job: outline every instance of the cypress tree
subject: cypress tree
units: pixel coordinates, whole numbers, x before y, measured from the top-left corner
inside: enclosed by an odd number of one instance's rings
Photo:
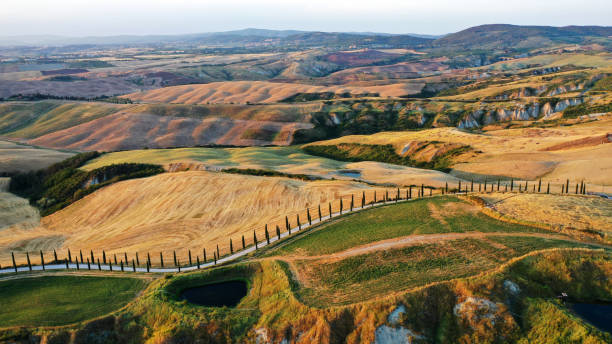
[[[422,183],[421,188],[421,197],[424,197],[424,186]]]
[[[65,263],[66,269],[69,269],[69,262],[66,258],[64,261]]]
[[[487,192],[487,187],[488,181],[485,177],[484,187],[484,191]]]
[[[18,268],[17,268],[15,259],[14,254],[12,251],[11,253],[13,266],[16,273],[18,270]]]
[[[446,194],[447,192],[448,194],[448,182],[445,182],[445,190],[444,188]]]
[[[207,249],[203,248],[203,262],[206,263],[207,259],[206,250]]]
[[[72,263],[72,259],[70,249],[67,249],[68,253],[68,260],[71,264]]]
[[[145,263],[149,266],[151,265],[151,261],[150,254],[151,253],[147,252],[147,263]]]
[[[217,258],[220,259],[220,252],[218,244],[216,246],[216,250]]]
[[[83,257],[82,250],[79,250],[80,258],[82,264],[84,262]]]
[[[124,252],[124,256],[125,260],[124,260],[126,265],[130,264],[129,263],[128,256],[127,258],[127,254],[128,253]]]
[[[103,252],[103,263],[106,264],[106,255],[104,249]]]
[[[178,261],[178,266],[177,264],[178,268],[178,272],[181,272],[181,268],[180,259]]]
[[[199,256],[196,256],[197,269],[200,269],[200,263]]]
[[[507,192],[508,190],[508,184],[505,184],[504,192]]]
[[[177,262],[176,253],[174,249],[173,252],[173,259],[175,267],[177,266]]]
[[[309,210],[309,208],[307,208],[307,218],[310,226],[312,226],[312,221],[311,216]]]
[[[525,181],[525,189],[524,187],[525,192],[528,192],[528,181]]]
[[[267,224],[265,226],[265,235],[266,241],[268,245],[270,244],[270,240]]]
[[[361,207],[364,208],[366,200],[365,193],[365,191],[362,191],[362,198]]]
[[[230,240],[230,254],[233,254],[233,243],[231,237]]]
[[[342,214],[343,206],[343,201],[341,197],[340,199],[340,214]]]
[[[565,193],[569,193],[569,179],[566,180]]]
[[[560,186],[562,187],[561,194],[565,193],[564,192],[564,189],[565,185],[563,184]]]
[[[215,252],[213,252],[214,264],[215,266],[217,263],[217,256]]]
[[[482,185],[483,184],[479,183],[479,192],[483,191],[482,190]]]
[[[290,224],[288,218],[288,216],[285,216],[285,221],[286,229],[288,232],[290,236],[291,233],[291,229]],[[320,210],[320,205],[319,207],[319,212]]]
[[[97,263],[99,271],[101,271],[102,270],[100,262],[100,260],[98,257],[97,262]]]
[[[150,272],[151,264],[152,263],[148,262],[147,261],[146,268],[147,273]]]
[[[510,188],[511,192],[513,192],[514,184],[513,178],[512,180],[511,178]]]
[[[458,191],[460,194],[461,190],[461,179],[458,184]]]
[[[255,229],[253,232],[253,240],[255,245],[256,251],[258,248],[258,244]]]
[[[329,204],[329,217],[331,220],[332,216],[332,209],[331,202],[327,203]]]
[[[45,270],[45,265],[44,258],[42,250],[40,250],[40,256],[41,260],[42,270]]]
[[[298,230],[301,230],[301,224],[299,214],[297,214],[296,217],[297,222],[298,226]]]
[[[536,192],[540,193],[541,191],[541,187],[542,181],[543,180],[539,179],[538,184],[538,191]]]
[[[579,185],[580,184],[576,183],[575,194],[578,194],[578,189]]]
[[[114,254],[114,264],[117,265],[118,263],[116,254]]]
[[[400,190],[401,189],[397,188],[397,192],[396,199],[395,198],[396,204],[399,200],[400,196]]]
[[[431,198],[432,194],[432,188],[429,188],[429,195]]]
[[[90,250],[91,263],[94,264],[95,264],[95,260],[93,252],[93,250]]]
[[[136,263],[139,267],[140,265],[138,253],[137,251],[135,254],[136,259]]]
[[[280,240],[280,233],[281,235],[280,229],[278,225],[276,225],[276,228],[277,240]]]
[[[471,179],[471,183],[470,190],[472,193],[474,190],[474,183],[473,179]]]
[[[388,194],[388,190],[385,190],[385,197],[384,201],[387,202],[388,202],[389,199]]]
[[[375,189],[373,193],[374,194],[373,201],[375,203],[377,203],[377,193]]]
[[[113,266],[111,261],[110,260],[109,258],[109,268],[112,273],[113,269]]]
[[[549,181],[547,185],[547,189],[546,193],[549,194],[550,192],[550,183]]]
[[[350,210],[352,213],[354,206],[354,197],[352,193],[351,196]]]
[[[133,272],[136,272],[136,267],[134,259],[132,259],[132,262]],[[89,266],[89,261],[88,264]]]
[[[53,249],[54,258],[54,262],[58,262],[57,254],[55,249]]]
[[[522,191],[522,186],[523,185],[519,184],[519,193],[523,192]]]
[[[322,217],[321,206],[319,203],[318,208],[318,217],[320,223],[322,221]]]
[[[246,247],[246,245],[244,235],[242,235],[242,245],[243,251]]]
[[[408,197],[409,195],[408,199],[412,199],[412,187],[414,186],[410,185],[409,188],[409,193]]]
[[[188,254],[189,266],[193,265],[192,264],[192,257],[190,249],[188,250]],[[230,241],[231,243],[231,238]]]
[[[160,261],[162,269],[164,267],[164,263],[163,256],[162,252],[160,252]]]
[[[26,252],[27,264],[30,271],[32,271],[31,261],[30,260],[29,254],[30,253]]]
[[[500,181],[498,178],[497,185],[497,191],[501,190],[500,189]]]
[[[124,270],[124,264],[122,259],[120,262],[120,266],[122,273]]]

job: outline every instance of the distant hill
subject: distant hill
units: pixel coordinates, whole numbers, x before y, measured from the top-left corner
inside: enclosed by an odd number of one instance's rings
[[[475,49],[518,48],[536,48],[549,45],[562,43],[569,44],[582,44],[594,42],[594,39],[601,43],[601,38],[608,39],[612,34],[612,27],[590,26],[570,26],[562,27],[540,26],[522,26],[503,24],[493,24],[473,27],[456,33],[450,34],[435,40],[434,45],[438,47],[449,47]]]

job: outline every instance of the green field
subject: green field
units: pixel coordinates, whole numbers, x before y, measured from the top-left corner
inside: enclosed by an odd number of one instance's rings
[[[372,209],[348,216],[339,220],[323,226],[311,233],[288,244],[280,249],[279,254],[297,252],[308,255],[329,254],[367,243],[404,236],[419,234],[450,233],[479,232],[542,232],[543,230],[531,227],[503,222],[491,218],[479,212],[477,208],[464,201],[451,196],[430,199],[422,199],[409,202]]]
[[[53,276],[43,276],[45,277],[27,278],[4,281],[0,282],[0,304],[2,305],[0,315],[0,327],[23,326],[55,326],[69,324],[97,317],[114,311],[122,307],[135,297],[147,284],[144,280],[131,278],[105,277]]]
[[[308,304],[319,307],[324,307],[330,304],[344,304],[358,302],[386,294],[390,291],[399,291],[436,282],[471,276],[494,268],[514,257],[520,256],[532,251],[550,248],[585,247],[586,245],[564,241],[530,237],[508,237],[500,238],[493,237],[484,239],[463,239],[431,244],[427,244],[377,252],[347,258],[339,261],[305,260],[296,262],[301,277],[308,281],[308,287],[297,290],[298,297]]]
[[[86,171],[111,164],[131,162],[138,163],[150,163],[164,165],[177,162],[190,162],[216,166],[249,168],[270,169],[281,171],[287,171],[307,166],[306,170],[318,171],[323,170],[333,170],[342,168],[345,163],[306,154],[296,147],[250,147],[246,148],[185,148],[137,150],[107,153],[83,166]]]

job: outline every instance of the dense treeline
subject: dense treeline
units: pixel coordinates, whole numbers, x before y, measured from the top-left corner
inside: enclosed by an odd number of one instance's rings
[[[343,143],[338,145],[318,145],[306,146],[302,148],[308,154],[319,156],[342,161],[349,161],[353,162],[364,161],[374,161],[421,168],[434,169],[446,172],[450,171],[451,158],[472,148],[465,146],[450,150],[444,154],[435,157],[430,161],[417,161],[412,159],[408,156],[399,156],[392,145],[373,145],[354,143]]]
[[[248,175],[262,176],[283,177],[304,180],[308,181],[315,180],[319,180],[323,179],[322,177],[310,175],[302,174],[298,174],[286,173],[272,170],[260,169],[253,169],[249,168],[245,169],[233,168],[229,168],[221,171],[228,173]]]
[[[67,206],[77,200],[102,187],[122,180],[149,176],[164,172],[163,168],[159,165],[127,163],[105,166],[88,172],[78,169],[89,160],[101,155],[97,152],[89,152],[79,154],[42,170],[24,173],[17,173],[12,175],[9,190],[13,193],[28,199],[31,204],[39,208],[43,217]]]
[[[119,104],[131,104],[134,102],[128,98],[122,98],[107,96],[93,97],[93,98],[70,96],[58,96],[47,94],[35,93],[33,94],[18,94],[12,95],[6,98],[0,98],[0,101],[29,101],[52,100],[59,100],[80,101],[84,101],[93,102],[98,101]]]

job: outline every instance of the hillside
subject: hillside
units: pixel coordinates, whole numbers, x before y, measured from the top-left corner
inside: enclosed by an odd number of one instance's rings
[[[502,24],[495,24],[491,25],[484,25],[472,27],[465,30],[447,35],[434,41],[435,46],[447,48],[452,47],[457,47],[471,49],[498,49],[511,48],[519,50],[521,49],[538,48],[545,46],[551,46],[557,44],[588,44],[594,42],[599,42],[601,38],[605,39],[612,35],[612,27],[590,26],[569,26],[563,27],[541,26],[522,26]]]
[[[107,253],[140,252],[144,255],[148,251],[157,255],[160,250],[170,254],[172,250],[193,250],[198,253],[204,248],[212,252],[217,244],[222,250],[227,251],[230,235],[238,243],[242,234],[251,240],[254,229],[263,238],[263,224],[284,223],[284,216],[304,210],[308,206],[328,202],[352,191],[360,191],[364,189],[363,185],[346,181],[331,181],[305,182],[288,179],[236,175],[205,172],[178,172],[120,182],[104,188],[41,220],[41,225],[34,229],[7,228],[2,231],[3,235],[0,239],[0,255],[3,259],[2,265],[9,264],[5,260],[11,250],[66,249],[78,250],[105,249]]]
[[[392,96],[396,97],[419,92],[422,85],[404,84],[395,84],[380,86],[357,87],[349,86],[331,86],[327,87],[298,84],[279,83],[255,81],[251,82],[245,81],[237,81],[233,82],[224,82],[195,85],[178,86],[139,93],[128,94],[125,97],[138,101],[154,103],[206,104],[211,103],[237,103],[241,104],[252,103],[276,103],[298,93],[320,93],[324,92],[343,93],[350,93],[356,95],[370,93],[377,93],[383,97]]]

